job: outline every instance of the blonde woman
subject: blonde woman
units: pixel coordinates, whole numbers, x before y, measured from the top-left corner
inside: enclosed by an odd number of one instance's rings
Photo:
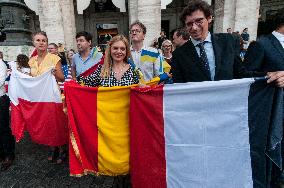
[[[98,87],[99,86],[105,87],[120,86],[126,86],[139,83],[138,78],[134,72],[131,67],[127,62],[128,58],[131,56],[130,47],[128,40],[122,35],[117,35],[110,40],[106,49],[103,64],[100,64],[96,70],[92,73],[86,77],[81,76],[77,78],[78,82],[82,83],[86,86]]]

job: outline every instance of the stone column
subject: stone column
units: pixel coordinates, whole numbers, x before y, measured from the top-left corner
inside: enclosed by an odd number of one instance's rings
[[[234,30],[237,31],[237,29],[241,33],[244,28],[248,28],[250,36],[250,40],[255,40],[257,35],[257,30],[259,14],[260,2],[260,0],[237,0],[236,4],[236,8],[235,23]]]
[[[59,43],[65,44],[64,27],[62,17],[61,7],[59,1],[60,0],[40,0],[39,7],[39,17],[41,30],[45,31],[47,34],[49,39],[49,43],[53,42],[55,43]]]
[[[226,29],[230,27],[234,30],[235,20],[235,18],[236,0],[216,0],[215,3],[214,16],[215,14],[214,21],[214,31],[215,33],[219,33],[226,32]]]
[[[143,0],[131,0],[128,2],[129,6],[129,18],[130,24],[137,20],[141,21],[146,27],[147,31],[144,43],[145,45],[150,46],[153,40],[159,36],[161,29],[161,0],[141,1]]]
[[[63,27],[65,40],[65,47],[68,49],[75,49],[76,46],[75,41],[76,30],[75,19],[74,7],[73,0],[59,0],[62,14]]]

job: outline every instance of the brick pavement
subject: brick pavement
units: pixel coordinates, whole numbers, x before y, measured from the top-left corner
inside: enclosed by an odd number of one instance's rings
[[[26,136],[21,142],[16,144],[16,157],[13,165],[8,170],[4,172],[0,172],[0,188],[26,188],[24,187],[33,188],[43,188],[52,187],[57,188],[71,187],[78,188],[82,187],[87,188],[87,187],[102,188],[109,188],[113,186],[114,178],[110,177],[96,177],[91,175],[78,178],[69,176],[69,171],[67,163],[59,165],[48,162],[47,159],[48,148],[44,146],[35,144],[31,142],[28,136]]]

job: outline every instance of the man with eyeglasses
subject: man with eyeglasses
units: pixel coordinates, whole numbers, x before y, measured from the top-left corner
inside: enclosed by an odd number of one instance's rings
[[[164,72],[168,72],[170,71],[170,67],[164,60],[163,56],[159,53],[157,49],[150,47],[145,46],[144,43],[145,36],[146,32],[146,28],[144,24],[138,21],[135,22],[130,25],[130,37],[132,45],[131,48],[131,53],[134,63],[137,68],[141,70],[141,72],[143,75],[143,80],[147,82],[153,79],[153,78],[160,77],[160,81],[162,81],[168,79],[170,75]]]
[[[185,7],[181,15],[181,19],[192,40],[187,41],[185,44],[178,48],[173,52],[172,65],[173,82],[177,83],[206,81],[217,80],[227,80],[235,78],[250,77],[255,74],[245,71],[245,69],[242,65],[242,62],[239,56],[239,40],[231,34],[226,33],[212,34],[209,31],[209,27],[211,26],[213,19],[212,15],[213,11],[207,2],[199,0],[190,1],[187,7]]]

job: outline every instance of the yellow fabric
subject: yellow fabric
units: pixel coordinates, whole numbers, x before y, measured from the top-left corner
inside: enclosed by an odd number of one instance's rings
[[[44,59],[41,63],[42,64],[38,65],[37,56],[32,57],[29,61],[29,65],[31,69],[31,75],[34,76],[38,76],[42,74],[52,67],[55,67],[58,62],[60,61],[60,57],[56,55],[48,53],[47,54]]]
[[[148,55],[144,55],[142,56],[141,57],[141,62],[150,62],[155,63],[157,59],[157,57],[152,57]]]
[[[169,73],[171,69],[171,67],[164,59],[163,64],[163,70],[165,73]]]
[[[98,136],[98,168],[99,174],[111,175],[113,176],[120,175],[124,175],[129,173],[129,118],[129,100],[130,86],[120,86],[111,88],[105,87],[100,87],[97,96],[97,114]]]

